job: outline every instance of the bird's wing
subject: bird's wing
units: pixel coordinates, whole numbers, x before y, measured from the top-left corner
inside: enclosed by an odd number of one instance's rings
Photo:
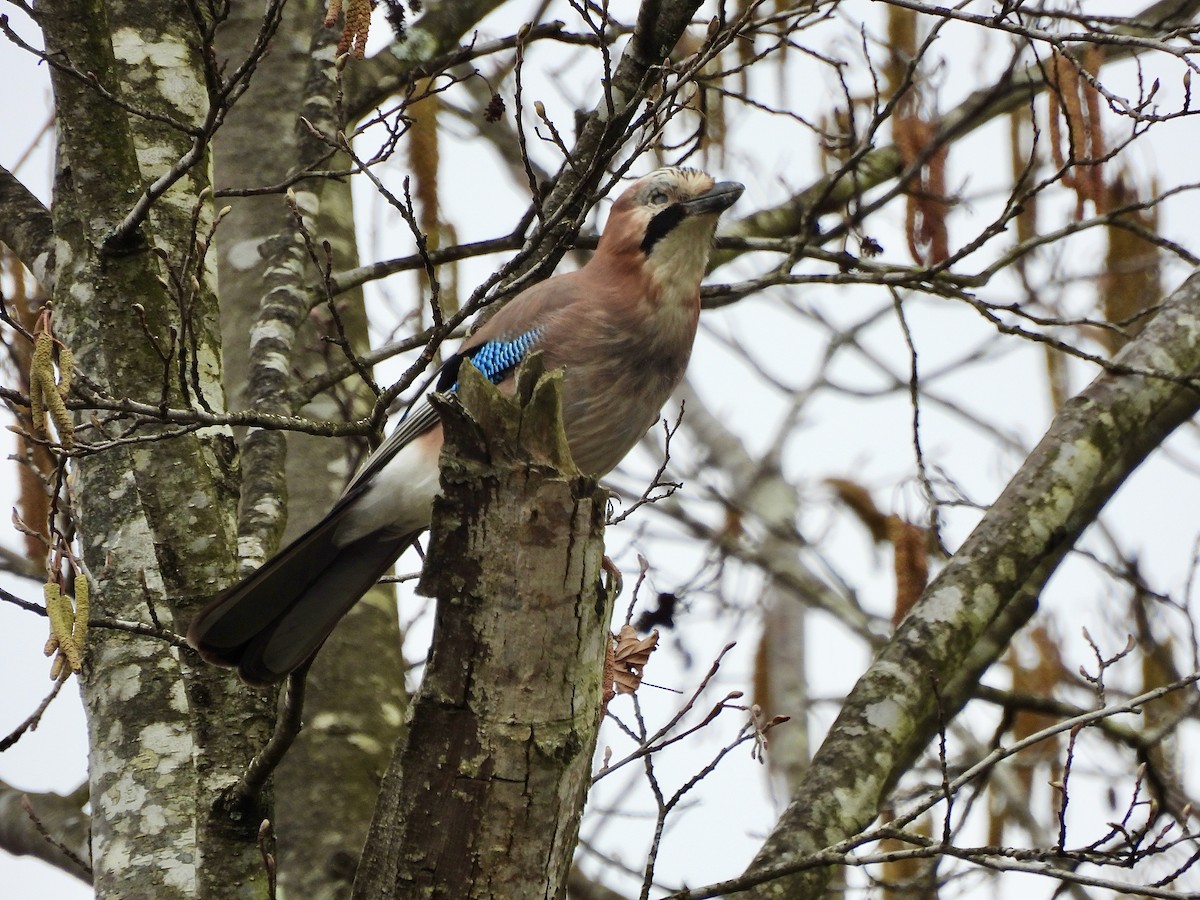
[[[426,396],[421,396],[413,404],[405,416],[390,434],[369,457],[349,482],[334,509],[346,504],[357,496],[380,470],[401,450],[413,440],[426,432],[438,423],[440,417]]]
[[[457,352],[445,360],[434,381],[436,391],[452,393],[457,386],[458,373],[464,360],[469,360],[492,382],[498,384],[505,380],[531,351],[538,349],[548,323],[565,308],[582,298],[575,281],[578,273],[568,273],[536,284],[525,290],[464,341]],[[436,425],[440,418],[426,395],[416,400],[394,430],[372,454],[348,484],[335,509],[354,499],[395,455],[413,440]]]

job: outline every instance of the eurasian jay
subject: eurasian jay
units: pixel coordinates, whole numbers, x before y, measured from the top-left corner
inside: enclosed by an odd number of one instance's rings
[[[524,290],[469,337],[441,369],[435,390],[453,391],[462,361],[469,360],[492,381],[504,387],[525,355],[541,350],[547,370],[563,367],[563,421],[573,459],[580,470],[600,477],[614,468],[649,429],[686,370],[698,324],[700,287],[718,217],[740,197],[745,187],[687,168],[662,168],[638,180],[615,201],[595,254],[581,270],[547,279]],[[236,668],[247,683],[269,685],[300,666],[317,651],[342,616],[368,591],[430,522],[432,502],[438,488],[442,430],[434,407],[423,397],[358,471],[327,515],[247,578],[224,592],[191,623],[187,640],[207,661]]]

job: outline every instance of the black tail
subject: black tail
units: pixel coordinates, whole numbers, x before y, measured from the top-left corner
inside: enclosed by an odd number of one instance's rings
[[[400,537],[370,535],[344,547],[335,545],[332,538],[345,506],[326,517],[241,582],[225,591],[191,623],[186,640],[210,663],[237,668],[242,679],[251,684],[264,685],[278,681],[310,658],[349,609],[383,576],[417,534]]]

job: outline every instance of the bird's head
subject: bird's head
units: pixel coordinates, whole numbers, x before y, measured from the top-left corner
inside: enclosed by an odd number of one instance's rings
[[[745,189],[737,182],[717,182],[709,175],[696,169],[669,167],[656,170],[636,181],[614,203],[597,250],[597,255],[625,259],[636,258],[660,289],[694,296],[706,268],[711,242],[719,216],[735,202]]]

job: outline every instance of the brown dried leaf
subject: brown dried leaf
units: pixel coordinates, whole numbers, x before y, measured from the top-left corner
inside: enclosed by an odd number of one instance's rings
[[[946,220],[950,207],[946,191],[945,174],[948,146],[944,140],[935,145],[938,129],[935,123],[916,114],[898,113],[893,122],[893,135],[905,167],[921,164],[903,185],[908,198],[906,213],[906,233],[911,255],[917,263],[934,264],[944,261],[949,255],[948,232]]]
[[[615,643],[613,650],[613,683],[618,693],[630,694],[635,692],[641,683],[645,667],[652,652],[656,649],[659,638],[657,629],[645,637],[639,637],[635,629],[629,625],[624,625],[614,639]]]
[[[893,515],[887,518],[888,536],[893,546],[896,587],[896,600],[893,621],[893,627],[899,623],[920,597],[928,583],[927,530]]]
[[[48,484],[55,467],[55,460],[47,447],[30,439],[34,431],[31,415],[20,407],[15,407],[16,415],[21,427],[8,426],[18,437],[17,505],[24,520],[32,524],[32,531],[25,533],[25,553],[31,559],[36,559],[44,552],[49,539],[50,492]],[[19,323],[30,332],[35,328],[42,300],[35,292],[27,289],[24,268],[11,252],[0,245],[0,277],[7,277],[10,287],[7,300],[10,309]],[[32,360],[33,346],[26,341],[12,341],[8,345],[20,391],[31,394],[28,375]],[[64,363],[63,380],[67,377]]]
[[[914,10],[890,5],[887,9],[887,48],[889,52],[883,67],[885,93],[890,96],[896,94],[905,87],[904,78],[908,66],[916,56],[918,44],[918,25],[917,14]]]
[[[1057,167],[1064,170],[1062,184],[1076,193],[1076,218],[1082,218],[1085,202],[1091,201],[1097,213],[1102,214],[1112,207],[1101,163],[1106,153],[1101,117],[1102,104],[1100,95],[1084,75],[1094,76],[1103,61],[1102,53],[1085,50],[1078,61],[1055,50],[1047,68],[1049,87],[1048,106],[1049,136],[1053,158]],[[1065,136],[1061,126],[1066,123]]]
[[[615,679],[616,671],[614,656],[614,645],[611,639],[606,645],[604,665],[602,679],[603,690],[601,712],[601,718],[606,713],[608,705],[616,694],[613,684]]]
[[[1107,250],[1104,269],[1098,285],[1105,318],[1120,327],[1120,331],[1105,329],[1097,331],[1097,336],[1111,353],[1115,353],[1131,338],[1138,335],[1148,320],[1147,312],[1157,301],[1160,295],[1160,252],[1156,244],[1130,229],[1114,224],[1106,226]],[[1139,199],[1137,190],[1127,185],[1124,177],[1119,175],[1106,192],[1113,208],[1136,204]],[[1145,210],[1132,210],[1119,216],[1117,220],[1156,234],[1158,227],[1156,206]],[[1151,187],[1151,195],[1158,193]]]

